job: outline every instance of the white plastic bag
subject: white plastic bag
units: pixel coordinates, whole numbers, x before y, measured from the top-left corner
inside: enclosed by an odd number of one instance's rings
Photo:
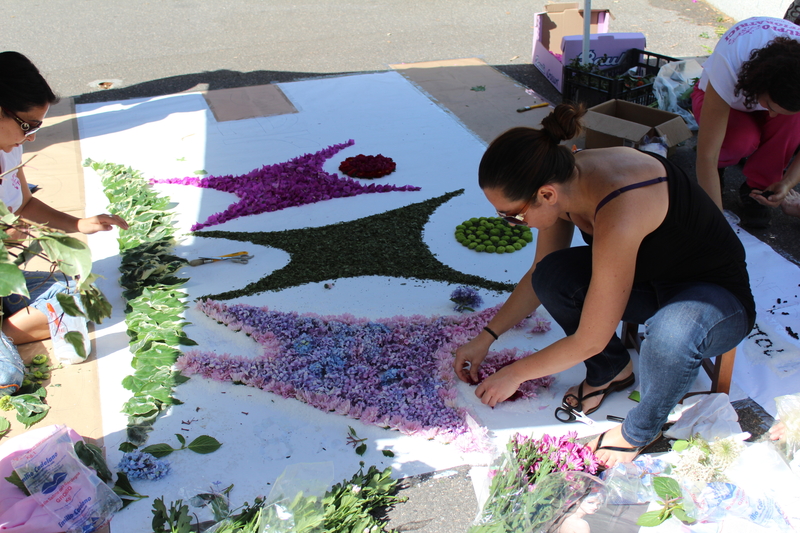
[[[34,499],[56,519],[59,527],[64,531],[79,531],[83,533],[91,533],[106,524],[116,512],[122,508],[122,502],[109,486],[102,482],[93,471],[84,465],[77,457],[67,426],[61,426],[56,432],[38,443],[25,452],[12,459],[12,466]]]
[[[691,131],[698,131],[698,125],[691,111],[691,104],[690,95],[694,84],[694,80],[702,75],[702,67],[698,61],[694,59],[668,63],[661,67],[652,87],[658,103],[658,108],[680,115],[685,121]]]

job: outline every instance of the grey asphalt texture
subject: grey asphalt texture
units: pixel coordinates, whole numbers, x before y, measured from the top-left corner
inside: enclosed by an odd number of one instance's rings
[[[4,22],[0,38],[3,50],[17,50],[29,56],[61,96],[74,97],[77,104],[170,94],[193,89],[221,89],[388,69],[389,64],[472,57],[478,57],[556,104],[562,97],[531,64],[532,14],[543,10],[544,0],[327,0],[175,0],[130,2],[119,0],[0,0]],[[609,8],[614,16],[611,31],[639,31],[647,36],[647,50],[672,57],[692,57],[709,55],[719,35],[734,22],[699,0],[605,0],[592,2],[594,8]],[[391,527],[433,533],[465,532],[475,515],[476,506],[467,467],[406,480],[402,492],[410,500],[389,513]],[[776,214],[771,228],[753,233],[796,264],[800,264],[800,220]],[[737,166],[726,171],[724,207],[739,212],[736,191],[744,178]],[[758,407],[739,406],[745,428],[759,436],[770,421]],[[674,160],[692,176],[694,172],[694,143],[692,139],[679,149]],[[100,82],[110,82],[110,89],[99,88]]]

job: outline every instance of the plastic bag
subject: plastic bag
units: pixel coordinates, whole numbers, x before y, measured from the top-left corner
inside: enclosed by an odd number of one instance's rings
[[[603,472],[601,477],[606,486],[607,503],[613,505],[625,505],[646,503],[657,498],[652,483],[653,477],[664,474],[669,468],[669,464],[663,460],[649,455],[641,455],[634,462],[626,463],[619,463],[612,468]]]
[[[790,532],[794,530],[790,523],[774,500],[768,497],[752,498],[747,495],[744,490],[730,483],[711,482],[693,498],[698,513],[693,517],[702,522],[720,522],[729,517],[745,518],[750,522],[761,526],[768,527],[774,531],[783,531]]]
[[[120,498],[88,468],[77,457],[69,428],[61,425],[49,436],[22,453],[11,459],[11,465],[35,500],[56,519],[59,528],[64,531],[79,531],[83,533],[90,533],[105,525],[122,506]]]
[[[259,533],[269,532],[292,533],[308,533],[322,531],[324,527],[324,510],[322,499],[328,489],[332,485],[334,477],[334,469],[332,461],[321,463],[302,463],[288,466],[276,481],[265,503],[259,526]]]
[[[668,153],[668,146],[665,137],[649,137],[646,134],[639,146],[639,151],[654,153],[666,158]]]
[[[684,119],[691,131],[698,131],[698,125],[691,111],[691,101],[690,97],[694,84],[694,80],[702,75],[702,67],[696,59],[668,63],[661,68],[653,84],[653,88],[659,108],[679,115]]]
[[[780,421],[785,425],[785,438],[779,441],[783,452],[795,472],[800,471],[800,455],[798,451],[800,448],[800,394],[794,394],[777,397],[775,399],[776,405]]]
[[[604,483],[599,479],[583,472],[569,471],[552,473],[546,476],[531,490],[525,487],[506,492],[494,493],[470,529],[468,533],[480,533],[492,531],[520,531],[556,533],[564,524],[582,521],[585,515],[595,513],[605,502],[605,494]]]

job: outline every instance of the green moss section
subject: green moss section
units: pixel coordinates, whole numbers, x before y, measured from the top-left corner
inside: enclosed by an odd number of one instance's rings
[[[474,286],[496,291],[513,291],[514,285],[463,273],[441,263],[422,240],[424,226],[437,208],[454,197],[464,193],[461,189],[430,200],[349,222],[343,222],[317,228],[307,228],[273,232],[235,232],[211,231],[195,232],[196,236],[247,242],[282,249],[291,255],[290,264],[241,289],[204,297],[220,300],[225,300],[332,279],[366,276],[384,276],[436,281]]]

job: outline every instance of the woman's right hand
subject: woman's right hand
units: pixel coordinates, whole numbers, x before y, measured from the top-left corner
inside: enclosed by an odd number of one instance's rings
[[[487,343],[480,337],[489,335],[483,332],[467,343],[460,346],[456,351],[456,356],[454,364],[454,369],[457,376],[463,381],[467,383],[474,384],[478,384],[478,371],[482,362],[487,355],[491,342]]]

